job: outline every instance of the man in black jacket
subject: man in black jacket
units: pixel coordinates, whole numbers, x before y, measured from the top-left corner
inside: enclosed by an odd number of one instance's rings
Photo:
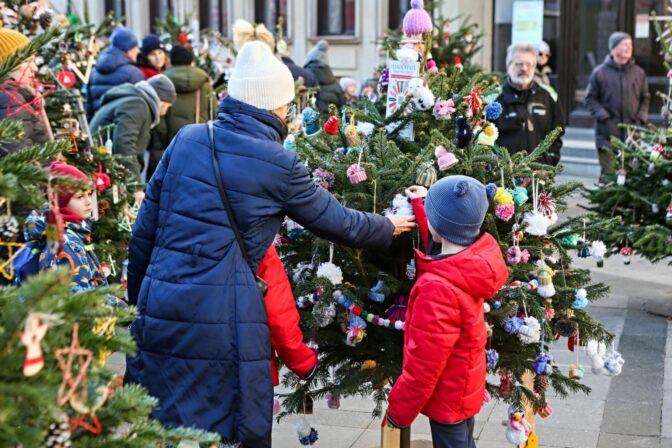
[[[534,81],[536,62],[536,51],[533,46],[525,44],[514,44],[507,49],[507,79],[497,100],[503,107],[503,111],[495,123],[499,131],[498,144],[506,148],[511,153],[522,151],[532,152],[544,139],[547,135],[557,127],[564,127],[564,116],[559,104],[552,97],[550,93]],[[554,166],[559,163],[562,144],[561,136],[557,138],[551,146],[548,152],[540,157],[539,161]]]
[[[610,146],[610,137],[615,136],[621,140],[625,140],[625,130],[618,127],[619,123],[643,125],[647,122],[650,96],[646,75],[643,69],[635,64],[632,58],[633,50],[633,40],[626,32],[616,32],[611,35],[608,42],[610,51],[604,62],[593,70],[587,87],[585,104],[596,121],[596,142],[601,168],[601,175],[614,173],[614,156]]]

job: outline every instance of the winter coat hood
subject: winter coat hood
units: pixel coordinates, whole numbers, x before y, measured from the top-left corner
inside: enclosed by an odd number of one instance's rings
[[[508,271],[505,265],[499,245],[495,239],[488,233],[484,233],[476,242],[459,253],[437,260],[416,250],[417,266],[419,276],[425,273],[432,273],[451,283],[475,299],[487,299],[494,296],[508,276]]]
[[[128,56],[126,53],[114,47],[109,47],[103,51],[96,62],[95,68],[99,73],[108,74],[113,72],[123,65],[134,65],[133,61]]]
[[[209,79],[208,74],[200,68],[188,66],[176,66],[169,69],[164,73],[173,83],[178,94],[191,93],[201,88]]]
[[[157,94],[148,82],[144,81],[140,81],[134,85],[127,83],[110,89],[103,97],[101,103],[101,107],[118,99],[129,97],[141,97],[146,101],[152,114],[152,127],[156,126],[160,120],[159,111],[159,107],[160,101]]]
[[[286,133],[286,125],[270,111],[260,109],[227,96],[220,103],[218,110],[218,118],[234,128],[239,130],[243,133],[253,132],[256,135],[266,139],[281,143]]]
[[[160,121],[160,100],[154,88],[146,81],[141,81],[135,84],[135,86],[138,89],[149,105],[153,120],[151,127],[155,127]]]

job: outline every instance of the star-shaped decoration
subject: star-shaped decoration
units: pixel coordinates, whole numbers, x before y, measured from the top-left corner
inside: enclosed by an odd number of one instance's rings
[[[32,82],[24,81],[25,74],[29,69],[27,66],[18,80],[9,79],[0,85],[0,90],[9,96],[9,100],[4,117],[8,118],[13,116],[24,110],[35,116],[41,113],[43,105],[43,98],[50,94],[56,87],[52,84],[43,84],[34,79]],[[19,91],[22,86],[31,86],[35,94],[34,98],[28,102],[22,101],[18,98],[20,93]],[[11,110],[15,105],[19,105],[15,110]],[[9,88],[13,86],[13,89]]]
[[[62,406],[72,399],[82,403],[86,402],[87,394],[86,374],[88,368],[92,361],[92,352],[81,347],[78,337],[78,322],[73,325],[73,333],[71,345],[69,347],[56,350],[55,356],[63,373],[63,380],[58,390],[57,405]],[[79,371],[73,379],[72,367],[76,357],[79,365]],[[64,358],[67,354],[67,359]]]

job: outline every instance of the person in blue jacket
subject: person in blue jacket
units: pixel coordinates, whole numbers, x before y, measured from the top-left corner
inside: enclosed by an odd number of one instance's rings
[[[138,347],[137,355],[127,360],[126,381],[141,383],[161,403],[152,415],[164,424],[192,426],[221,434],[224,443],[239,443],[243,447],[266,448],[271,446],[273,390],[270,357],[271,344],[263,298],[254,280],[261,259],[269,248],[286,215],[323,239],[355,247],[388,247],[394,235],[413,228],[413,217],[385,217],[344,208],[327,190],[315,185],[303,162],[293,152],[285,151],[281,143],[288,133],[285,122],[288,106],[294,96],[294,81],[288,68],[276,58],[266,44],[255,40],[242,46],[228,85],[228,96],[221,101],[213,131],[218,168],[251,264],[247,265],[229,222],[217,185],[206,123],[184,126],[169,145],[149,184],[129,242],[128,299],[138,310],[138,317],[130,329]]]
[[[97,60],[86,88],[86,108],[87,118],[90,120],[98,109],[103,95],[113,87],[126,83],[134,84],[145,79],[144,73],[136,66],[137,57],[140,51],[137,38],[130,30],[118,26],[111,35],[111,46],[105,49],[100,55]]]

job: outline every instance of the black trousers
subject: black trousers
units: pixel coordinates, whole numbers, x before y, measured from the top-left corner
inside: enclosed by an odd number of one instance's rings
[[[430,426],[432,435],[433,447],[436,448],[476,448],[475,442],[473,436],[475,422],[474,417],[455,424],[440,423],[430,419]]]

